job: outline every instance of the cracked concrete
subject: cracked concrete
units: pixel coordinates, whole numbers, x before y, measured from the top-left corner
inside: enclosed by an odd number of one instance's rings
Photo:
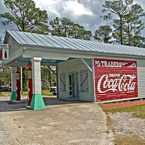
[[[107,124],[107,119],[105,114],[99,106],[95,103],[72,103],[70,102],[53,106],[53,105],[42,111],[38,111],[36,112],[29,110],[24,109],[25,103],[18,104],[16,108],[16,104],[9,104],[5,101],[0,103],[0,124],[2,121],[3,125],[0,127],[0,131],[6,130],[7,136],[7,140],[5,140],[3,136],[2,138],[4,145],[113,145],[114,138],[112,132],[108,131]],[[2,132],[2,136],[4,135],[4,132]]]

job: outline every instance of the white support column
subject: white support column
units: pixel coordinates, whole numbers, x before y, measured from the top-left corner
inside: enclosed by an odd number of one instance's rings
[[[11,96],[10,100],[12,101],[16,101],[16,67],[12,67],[11,70]]]
[[[32,79],[33,93],[31,107],[33,110],[39,110],[45,108],[45,107],[42,95],[41,94],[41,58],[39,57],[33,57],[32,62]]]
[[[35,57],[32,59],[32,73],[33,87],[33,94],[37,94],[41,95],[41,58]]]

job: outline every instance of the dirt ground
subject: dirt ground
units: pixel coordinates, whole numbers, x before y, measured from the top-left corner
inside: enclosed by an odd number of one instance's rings
[[[9,102],[4,101],[0,101],[0,145],[114,145],[113,141],[114,139],[112,132],[108,132],[106,119],[107,121],[106,115],[98,105],[94,103],[72,103],[68,102],[66,103],[58,102],[52,101],[48,101],[50,104],[47,109],[42,111],[38,111],[34,112],[25,108],[26,103],[14,104],[9,104]],[[53,106],[53,103],[58,104]]]
[[[131,112],[130,113],[124,112],[119,112],[117,113],[107,113],[107,125],[109,130],[113,130],[112,131],[114,135],[114,144],[117,145],[145,145],[145,120],[143,119],[138,118],[133,116]]]
[[[10,104],[7,98],[0,97],[0,145],[145,145],[145,120],[140,118],[134,117],[131,112],[104,113],[100,107],[95,103],[87,103],[67,102],[59,101],[53,98],[45,99],[45,103],[49,106],[47,109],[40,111],[34,111],[26,109],[26,102],[15,104]]]

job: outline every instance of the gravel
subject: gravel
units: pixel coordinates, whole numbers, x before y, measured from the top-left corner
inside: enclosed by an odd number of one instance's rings
[[[113,132],[120,134],[129,135],[134,134],[132,135],[136,135],[145,140],[145,120],[143,119],[138,118],[133,116],[132,113],[123,112],[123,113],[117,112],[119,113],[109,113],[109,116],[112,122],[112,125],[111,126],[113,130]]]

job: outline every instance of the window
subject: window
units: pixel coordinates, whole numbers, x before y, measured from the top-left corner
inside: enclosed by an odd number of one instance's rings
[[[81,70],[80,73],[80,91],[83,92],[87,92],[88,90],[88,71],[86,70]]]
[[[63,73],[61,73],[60,76],[60,89],[62,92],[66,91],[66,75]]]

